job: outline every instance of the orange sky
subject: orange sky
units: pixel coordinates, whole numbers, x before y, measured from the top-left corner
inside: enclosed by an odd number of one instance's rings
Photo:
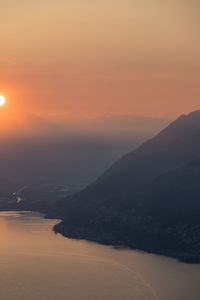
[[[171,117],[200,108],[200,51],[199,18],[198,14],[200,7],[198,0],[63,0],[56,1],[52,0],[1,0],[0,7],[1,16],[0,37],[0,94],[4,94],[7,98],[7,105],[0,109],[0,118],[10,120],[16,118],[22,118],[26,114],[35,114],[56,119],[67,118],[91,117],[107,113],[122,114],[131,114],[161,117]]]

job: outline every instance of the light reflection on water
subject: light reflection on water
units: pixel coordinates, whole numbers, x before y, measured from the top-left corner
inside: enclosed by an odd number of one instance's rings
[[[175,260],[159,256],[147,254],[129,250],[117,250],[109,247],[83,241],[69,240],[53,233],[52,228],[57,221],[45,219],[38,213],[24,212],[0,212],[0,294],[2,300],[80,300],[91,300],[95,299],[112,300],[159,300],[200,300],[200,291],[199,287],[200,279],[200,266],[180,263]]]

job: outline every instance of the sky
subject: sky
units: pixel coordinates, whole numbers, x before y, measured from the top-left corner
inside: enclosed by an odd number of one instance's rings
[[[199,33],[200,23],[198,14],[200,7],[199,0],[69,0],[1,0],[0,5],[0,93],[6,96],[7,104],[0,109],[0,119],[11,125],[13,120],[25,118],[28,114],[34,114],[55,120],[73,120],[81,118],[94,118],[105,114],[124,115],[128,114],[164,118],[171,118],[200,108],[200,37]]]

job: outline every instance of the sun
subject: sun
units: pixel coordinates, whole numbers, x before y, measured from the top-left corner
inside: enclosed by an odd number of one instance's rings
[[[5,104],[6,100],[4,96],[2,95],[0,95],[0,106],[3,106]]]

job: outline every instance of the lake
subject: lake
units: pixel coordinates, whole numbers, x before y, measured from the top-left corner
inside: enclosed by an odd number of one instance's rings
[[[2,300],[108,300],[200,300],[200,265],[190,265],[182,263],[170,258],[125,249],[121,250],[85,241],[73,240],[65,238],[60,235],[55,235],[51,228],[58,221],[46,219],[39,213],[25,212],[0,212],[0,294]]]

